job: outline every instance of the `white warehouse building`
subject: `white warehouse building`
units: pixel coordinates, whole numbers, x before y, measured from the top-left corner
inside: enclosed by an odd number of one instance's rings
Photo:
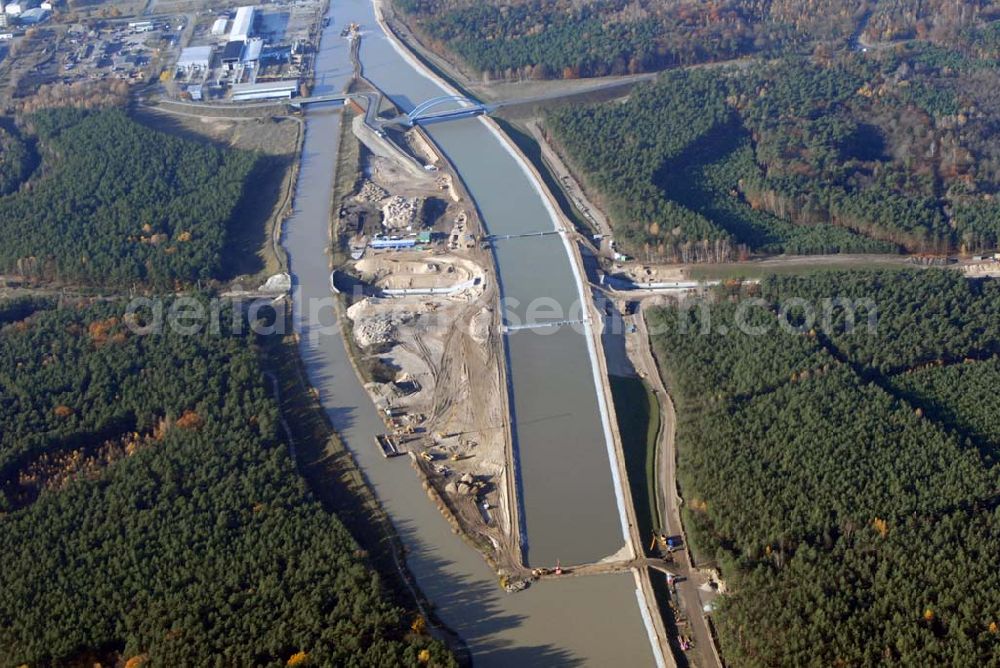
[[[183,49],[177,62],[176,70],[186,73],[203,72],[209,69],[212,57],[213,49],[211,46],[196,46]]]
[[[216,37],[220,37],[226,34],[226,28],[228,23],[228,19],[224,17],[220,17],[215,20],[212,26],[210,31],[211,35]]]
[[[37,0],[18,0],[18,1],[6,3],[4,7],[4,11],[7,15],[14,16],[19,16],[23,13],[33,8],[39,6]]]
[[[17,20],[23,25],[36,25],[42,23],[48,19],[51,12],[40,7],[37,7],[28,9],[21,13]]]
[[[232,101],[244,101],[278,99],[291,99],[298,90],[298,81],[275,81],[264,83],[252,83],[236,84],[232,86]]]
[[[238,8],[230,30],[229,41],[246,41],[253,33],[253,28],[255,16],[255,8],[252,6],[244,6]]]

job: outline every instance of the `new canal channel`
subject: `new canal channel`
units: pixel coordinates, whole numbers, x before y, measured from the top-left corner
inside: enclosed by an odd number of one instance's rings
[[[338,109],[312,108],[307,117],[293,216],[286,223],[283,239],[294,280],[294,298],[304,362],[336,429],[351,449],[405,544],[409,568],[440,619],[465,640],[477,666],[656,665],[635,577],[628,573],[546,580],[518,594],[505,594],[481,556],[461,540],[427,497],[416,474],[404,459],[384,460],[371,443],[384,426],[352,369],[329,303],[329,221],[341,117]],[[621,500],[617,497],[588,336],[572,327],[521,330],[507,337],[528,562],[533,565],[594,562],[613,554],[624,546]],[[530,175],[482,119],[469,119],[433,126],[428,130],[459,172],[491,234],[515,234],[553,228],[557,223]],[[361,54],[366,76],[405,110],[443,91],[412,64],[378,28],[372,4],[364,0],[334,1],[316,65],[314,95],[340,92],[352,74],[348,43],[338,35],[353,20],[366,28]],[[495,248],[506,306],[512,320],[527,322],[539,312],[539,303],[579,318],[581,288],[560,235],[506,240]],[[315,318],[316,305],[327,304]]]

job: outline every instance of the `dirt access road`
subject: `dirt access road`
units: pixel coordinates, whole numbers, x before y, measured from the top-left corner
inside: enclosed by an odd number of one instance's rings
[[[675,464],[676,460],[675,442],[676,418],[673,403],[662,381],[652,350],[644,313],[647,302],[643,302],[634,318],[636,331],[629,335],[629,353],[636,368],[651,385],[659,403],[661,417],[656,449],[657,504],[661,521],[665,522],[664,532],[672,536],[684,536],[680,515],[681,499],[677,491]],[[672,569],[678,577],[675,587],[675,596],[688,622],[687,634],[694,640],[694,649],[687,654],[691,663],[700,668],[721,667],[722,663],[715,647],[706,617],[703,612],[703,604],[699,589],[707,584],[707,578],[694,567],[685,537],[685,549],[676,552]]]

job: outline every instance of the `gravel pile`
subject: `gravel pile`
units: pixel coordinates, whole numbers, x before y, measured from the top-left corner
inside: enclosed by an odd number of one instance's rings
[[[363,202],[380,202],[388,196],[388,192],[384,189],[371,181],[365,181],[356,198]]]
[[[421,200],[418,198],[405,198],[395,195],[388,198],[382,205],[383,221],[383,225],[389,229],[404,229],[411,226],[416,222],[417,214],[419,211]]]
[[[411,320],[416,316],[412,312],[404,311],[380,314],[368,317],[363,317],[366,302],[362,301],[350,307],[346,313],[353,323],[353,336],[359,346],[364,347],[394,342],[397,328]]]

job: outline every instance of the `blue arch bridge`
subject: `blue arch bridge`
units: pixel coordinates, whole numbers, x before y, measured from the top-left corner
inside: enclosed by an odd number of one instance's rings
[[[400,123],[411,126],[477,116],[491,111],[490,107],[461,95],[444,95],[426,100],[404,115],[396,119]]]

